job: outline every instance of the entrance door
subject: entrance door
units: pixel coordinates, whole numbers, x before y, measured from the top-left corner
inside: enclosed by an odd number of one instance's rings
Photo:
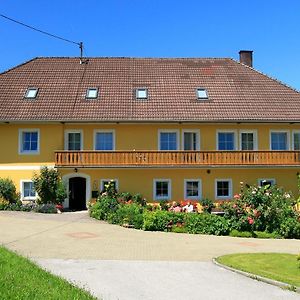
[[[86,208],[86,179],[81,177],[74,177],[69,179],[69,208],[72,210],[85,210]]]

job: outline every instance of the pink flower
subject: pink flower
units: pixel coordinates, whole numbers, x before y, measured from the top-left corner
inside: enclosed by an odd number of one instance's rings
[[[234,199],[240,199],[240,194],[235,194],[234,197]]]
[[[254,222],[254,221],[251,217],[247,217],[248,221],[248,222],[251,226]]]

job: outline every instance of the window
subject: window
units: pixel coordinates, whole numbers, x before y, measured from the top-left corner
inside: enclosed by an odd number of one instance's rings
[[[217,132],[217,142],[218,150],[235,150],[236,148],[236,137],[235,132],[234,132],[221,131]]]
[[[32,181],[28,180],[21,180],[21,185],[20,183],[21,191],[21,200],[36,200],[37,194],[34,188],[34,185]]]
[[[184,182],[184,198],[187,200],[197,200],[201,199],[201,180],[197,179],[185,179]]]
[[[200,150],[200,145],[199,130],[183,130],[182,135],[182,140],[183,146],[182,144],[182,149],[187,151],[194,150]]]
[[[232,183],[231,179],[217,179],[215,182],[215,193],[216,199],[228,199],[232,198]]]
[[[153,196],[154,200],[170,200],[171,198],[171,181],[168,179],[155,179],[154,182],[154,194]]]
[[[271,134],[271,150],[289,150],[289,139],[288,132],[284,131],[272,131]]]
[[[110,182],[113,185],[115,190],[118,191],[118,179],[101,179],[100,184],[100,190],[101,192],[105,192],[106,191],[106,187]]]
[[[89,99],[96,99],[98,96],[98,89],[96,88],[88,88],[86,92],[86,98]]]
[[[293,131],[293,150],[300,151],[300,131]]]
[[[254,131],[241,131],[240,134],[240,149],[242,150],[246,150],[250,151],[253,150],[257,150],[257,133]]]
[[[96,131],[95,134],[94,146],[95,150],[110,151],[115,149],[114,135],[114,131]]]
[[[179,146],[178,141],[178,131],[160,131],[159,134],[159,150],[166,151],[174,150],[178,150]]]
[[[270,185],[268,186],[275,185],[276,182],[275,179],[272,179],[268,178],[270,179],[264,178],[266,179],[260,179],[258,180],[258,184],[259,186],[263,186]]]
[[[199,87],[196,91],[197,98],[200,100],[203,100],[208,99],[208,95],[206,89],[200,88]]]
[[[39,129],[23,129],[19,130],[19,154],[38,154],[39,152]]]
[[[137,89],[136,92],[136,98],[139,99],[147,99],[148,97],[148,90],[146,89]]]
[[[25,98],[32,99],[36,98],[38,91],[38,89],[36,88],[28,88],[25,94]]]
[[[82,150],[83,146],[82,135],[82,131],[80,130],[67,130],[65,133],[65,150],[74,151],[78,151]]]

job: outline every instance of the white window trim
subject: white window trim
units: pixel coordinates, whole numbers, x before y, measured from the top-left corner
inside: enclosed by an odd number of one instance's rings
[[[64,150],[71,151],[73,150],[68,150],[68,134],[71,133],[80,133],[80,150],[83,150],[83,130],[79,129],[67,129],[66,131],[65,129],[64,136]]]
[[[172,179],[163,179],[165,178],[159,179],[159,178],[157,179],[153,179],[153,199],[158,201],[165,200],[171,200],[172,191],[171,180]],[[168,182],[168,193],[167,197],[158,197],[156,194],[156,183],[159,182]]]
[[[290,149],[290,131],[288,130],[270,130],[269,137],[269,142],[270,150],[273,151],[289,151]],[[272,133],[287,133],[287,149],[285,150],[272,150],[272,141],[271,137]]]
[[[292,130],[292,150],[296,149],[295,148],[294,139],[294,134],[300,134],[300,130]]]
[[[222,130],[224,129],[220,130],[217,130],[216,133],[216,149],[219,151],[233,151],[237,150],[238,141],[237,130],[233,129],[226,129]],[[219,150],[219,145],[218,134],[220,133],[233,133],[234,135],[234,149],[232,150]]]
[[[93,149],[97,151],[115,151],[116,140],[115,129],[96,129],[94,130],[93,145]],[[113,135],[113,149],[111,150],[96,150],[96,137],[97,133],[112,133]]]
[[[218,178],[216,179],[215,180],[215,199],[222,200],[228,200],[232,199],[232,193],[233,195],[232,186],[232,179],[228,178]],[[217,183],[222,181],[226,181],[229,182],[229,195],[227,196],[218,196],[217,193]]]
[[[276,184],[276,179],[274,178],[259,178],[258,181],[258,186],[262,186],[261,183],[261,182],[265,180],[265,181],[269,181],[273,183],[271,184],[274,185]]]
[[[177,151],[181,148],[179,147],[180,145],[180,140],[179,142],[180,137],[179,130],[169,129],[159,129],[158,132],[158,150],[161,151]],[[176,133],[176,150],[161,150],[161,148],[160,137],[161,133]]]
[[[40,129],[36,128],[23,128],[19,129],[19,139],[18,137],[19,143],[19,149],[18,154],[21,155],[39,155],[40,153]],[[37,150],[33,151],[23,151],[23,143],[22,136],[24,132],[36,132],[38,133]]]
[[[104,182],[108,182],[112,180],[116,183],[116,189],[118,192],[119,188],[119,180],[116,178],[111,178],[107,179],[100,179],[100,193],[103,189],[104,191]]]
[[[202,183],[201,179],[197,178],[199,179],[184,179],[184,200],[200,200],[202,197]],[[197,197],[193,196],[188,197],[187,194],[187,182],[191,182],[190,181],[198,182],[198,195]]]
[[[181,149],[184,150],[184,133],[196,133],[196,151],[199,151],[200,149],[200,139],[201,135],[200,134],[200,130],[198,129],[184,129],[182,130],[181,139]]]
[[[239,133],[239,149],[242,150],[242,138],[242,133],[253,133],[253,139],[254,137],[253,145],[254,149],[252,150],[243,150],[244,151],[254,151],[258,150],[257,130],[240,130]]]
[[[35,192],[35,196],[33,197],[25,197],[24,194],[24,185],[22,184],[29,182],[34,182],[31,180],[21,179],[20,182],[20,200],[23,201],[36,201],[38,194],[37,196],[37,192]]]

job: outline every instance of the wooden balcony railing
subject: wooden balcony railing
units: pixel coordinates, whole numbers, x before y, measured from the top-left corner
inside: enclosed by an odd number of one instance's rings
[[[56,167],[137,167],[152,166],[156,167],[163,166],[173,167],[182,166],[263,166],[300,166],[300,151],[55,151],[55,163]]]

